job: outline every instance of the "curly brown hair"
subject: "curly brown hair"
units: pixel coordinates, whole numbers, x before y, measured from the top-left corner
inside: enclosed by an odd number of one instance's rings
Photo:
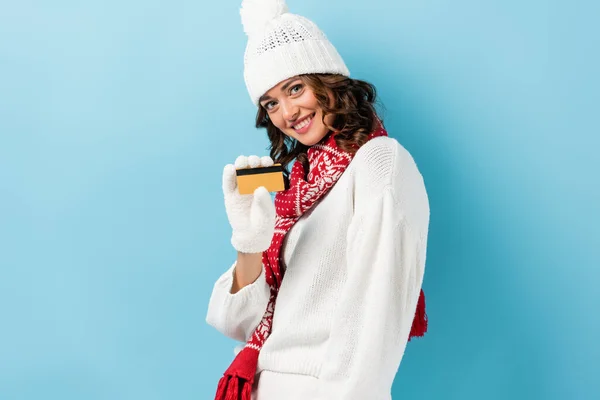
[[[365,81],[351,78],[337,74],[305,74],[298,77],[311,88],[323,113],[323,122],[330,130],[323,140],[327,139],[331,132],[336,132],[335,137],[336,144],[342,149],[353,154],[367,141],[368,136],[372,131],[379,116],[375,108],[378,99],[376,89],[373,85]],[[282,164],[284,171],[284,179],[287,188],[289,184],[289,172],[286,168],[290,162],[296,159],[304,165],[304,170],[308,173],[309,165],[306,153],[309,147],[286,135],[272,123],[265,108],[260,105],[256,117],[256,128],[266,128],[270,144],[270,155],[274,162]],[[335,116],[331,125],[326,125],[325,116],[331,114]]]

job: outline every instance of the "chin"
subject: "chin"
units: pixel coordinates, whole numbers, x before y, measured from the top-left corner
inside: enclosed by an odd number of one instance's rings
[[[303,138],[298,139],[298,141],[307,146],[312,146],[319,143],[325,136],[326,135],[322,135],[320,136],[311,138],[307,138],[301,137]]]
[[[294,134],[289,136],[295,138],[299,142],[307,146],[312,146],[320,142],[326,136],[329,131],[325,129],[324,131],[318,132],[308,132],[305,134],[298,134],[294,132]]]

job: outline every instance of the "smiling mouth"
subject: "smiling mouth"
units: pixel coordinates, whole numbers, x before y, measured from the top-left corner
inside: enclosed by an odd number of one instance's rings
[[[293,129],[297,131],[301,131],[310,125],[315,115],[315,112],[308,117],[303,120],[299,123],[295,125],[292,126]]]

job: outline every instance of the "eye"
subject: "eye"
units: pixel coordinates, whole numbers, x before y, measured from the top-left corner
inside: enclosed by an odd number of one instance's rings
[[[302,85],[300,82],[299,84],[292,86],[292,88],[290,90],[291,93],[294,94],[294,88],[295,89],[298,88],[298,92],[297,90],[295,93],[297,93],[302,89]]]
[[[271,101],[267,103],[263,106],[267,111],[271,109],[275,106],[276,103],[273,101]]]

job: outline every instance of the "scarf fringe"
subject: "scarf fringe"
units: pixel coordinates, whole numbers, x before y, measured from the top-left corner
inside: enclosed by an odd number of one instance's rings
[[[425,302],[425,298],[423,290],[421,289],[414,318],[409,337],[409,342],[412,337],[423,337],[427,331],[428,325],[428,320],[426,312]]]
[[[236,376],[224,375],[220,380],[218,386],[215,400],[251,400],[252,383],[240,377]]]

